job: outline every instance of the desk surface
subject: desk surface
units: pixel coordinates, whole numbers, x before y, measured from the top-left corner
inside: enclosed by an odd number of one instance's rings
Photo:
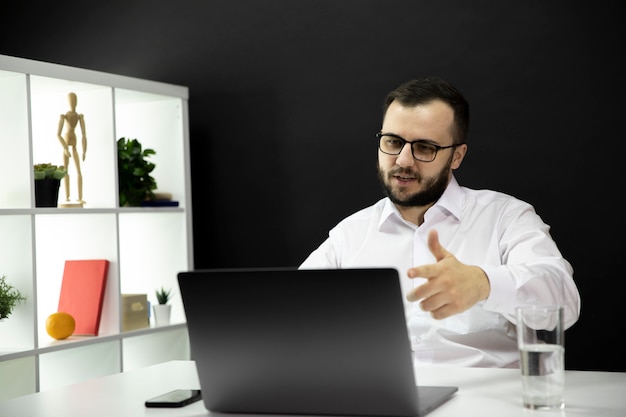
[[[418,385],[455,385],[459,387],[458,393],[449,401],[430,413],[427,417],[442,417],[455,416],[478,417],[581,416],[598,417],[607,416],[626,417],[626,373],[582,371],[566,371],[566,409],[552,412],[523,410],[521,399],[521,382],[519,369],[463,368],[448,368],[428,367],[416,369]],[[0,402],[0,417],[28,417],[49,416],[80,417],[195,416],[219,415],[233,417],[238,415],[209,413],[200,401],[182,408],[164,409],[148,409],[144,407],[144,400],[178,388],[200,388],[194,361],[174,361],[95,379],[59,388]]]

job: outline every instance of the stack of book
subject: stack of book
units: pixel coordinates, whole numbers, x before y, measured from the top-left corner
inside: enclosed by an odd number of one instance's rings
[[[142,202],[141,205],[144,207],[179,207],[179,202],[171,199],[173,198],[172,193],[162,192],[154,192],[154,200],[147,200]]]

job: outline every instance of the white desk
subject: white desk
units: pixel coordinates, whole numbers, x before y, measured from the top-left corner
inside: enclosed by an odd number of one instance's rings
[[[523,410],[521,399],[521,386],[520,371],[515,369],[457,368],[430,368],[417,368],[418,385],[455,385],[460,388],[455,397],[430,413],[427,417],[516,417],[584,416],[595,417],[609,416],[626,417],[626,373],[579,371],[566,371],[566,409],[552,412]],[[196,416],[218,415],[207,411],[201,401],[182,408],[162,409],[148,409],[144,407],[144,400],[177,388],[200,388],[194,361],[174,361],[96,379],[80,383],[0,402],[0,417],[38,417],[42,416],[77,417]]]

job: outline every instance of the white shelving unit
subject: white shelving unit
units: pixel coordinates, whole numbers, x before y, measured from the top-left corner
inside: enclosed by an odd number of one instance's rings
[[[176,278],[178,272],[193,268],[190,167],[189,158],[188,93],[187,87],[13,57],[0,55],[0,165],[4,178],[0,185],[0,273],[27,298],[8,319],[0,322],[0,400],[14,397],[174,359],[189,359],[189,346],[184,312]],[[110,263],[98,336],[73,336],[65,340],[55,340],[46,333],[46,318],[57,310],[65,259],[109,259]],[[62,164],[63,149],[57,139],[58,117],[69,110],[68,95],[72,91],[78,96],[77,112],[84,114],[87,140],[87,155],[82,164],[84,208],[35,208],[32,165],[36,163]],[[139,139],[144,148],[153,148],[157,153],[148,159],[157,165],[152,174],[160,191],[172,193],[179,207],[119,207],[117,175],[117,140],[122,137]],[[162,285],[173,289],[171,325],[156,327],[152,317],[150,328],[121,332],[121,293],[146,293],[151,304],[157,302],[153,291]],[[73,164],[70,160],[70,197],[76,198],[77,192]],[[82,151],[80,130],[77,126],[78,151]],[[63,182],[59,194],[64,199]]]

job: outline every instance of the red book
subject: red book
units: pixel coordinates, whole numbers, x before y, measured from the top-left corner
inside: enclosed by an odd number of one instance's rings
[[[58,307],[58,312],[65,312],[73,316],[75,320],[75,335],[98,335],[106,282],[108,273],[109,261],[104,259],[94,259],[92,260],[66,260]]]

